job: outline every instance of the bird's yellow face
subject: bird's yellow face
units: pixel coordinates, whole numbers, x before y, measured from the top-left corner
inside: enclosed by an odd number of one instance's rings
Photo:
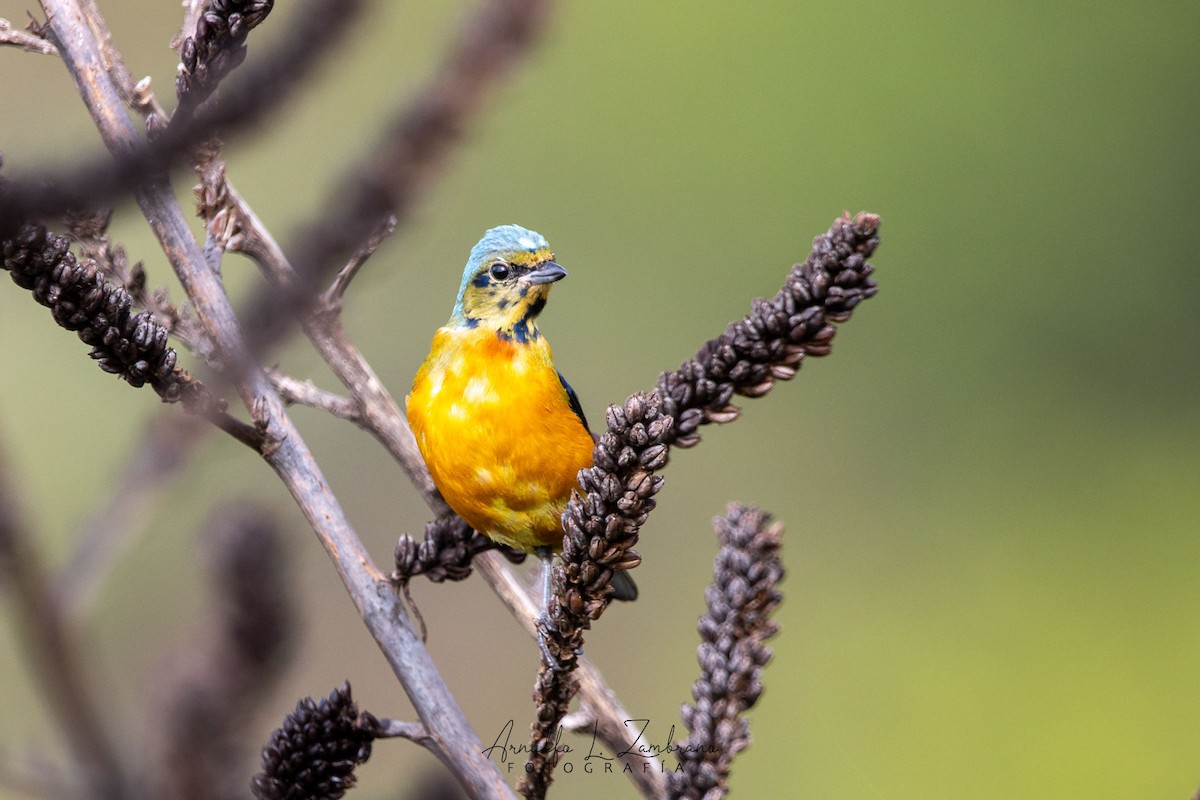
[[[456,323],[466,327],[494,331],[502,338],[520,342],[530,341],[539,337],[535,319],[544,307],[552,284],[568,273],[553,260],[553,253],[545,246],[531,248],[497,250],[485,253],[464,277],[455,311]]]

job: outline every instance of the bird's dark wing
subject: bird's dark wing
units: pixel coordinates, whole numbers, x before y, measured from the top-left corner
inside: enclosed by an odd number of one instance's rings
[[[617,600],[626,601],[636,600],[638,593],[638,588],[628,572],[622,570],[618,570],[613,573],[612,584],[614,591],[613,598]],[[577,415],[592,438],[596,439],[596,434],[592,434],[586,418],[576,393],[563,376],[561,372],[558,372],[558,377],[567,394],[571,409]]]
[[[575,392],[563,376],[560,370],[557,374],[561,384],[566,391],[571,409],[579,418],[588,432],[591,433],[587,420],[579,400]]]

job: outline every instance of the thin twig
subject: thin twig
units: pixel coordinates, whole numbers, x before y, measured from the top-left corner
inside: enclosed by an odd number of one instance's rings
[[[387,718],[377,718],[371,727],[377,738],[403,738],[418,743],[424,744],[430,741],[429,732],[423,724],[416,722],[395,720]]]
[[[59,52],[51,42],[31,32],[15,29],[7,19],[0,18],[0,45],[8,45],[17,47],[27,52],[38,53],[48,55],[55,55]]]
[[[301,328],[341,383],[349,390],[356,407],[353,419],[358,425],[376,436],[409,477],[436,515],[450,513],[433,483],[400,408],[365,358],[345,333],[339,313],[304,314],[300,319]],[[250,206],[236,190],[225,174],[223,163],[218,160],[201,169],[201,183],[197,190],[198,209],[208,225],[216,224],[234,232],[228,241],[240,251],[251,257],[274,286],[293,286],[296,273],[282,249]]]
[[[395,214],[389,214],[382,224],[352,256],[347,263],[338,273],[331,287],[324,293],[320,305],[323,309],[323,313],[341,313],[344,297],[350,283],[361,268],[387,237],[391,236],[396,230],[398,220]]]
[[[167,115],[150,88],[151,79],[147,76],[138,81],[134,80],[113,42],[111,33],[104,21],[94,0],[80,0],[80,7],[98,44],[112,80],[126,105],[145,118],[154,115],[165,121]]]
[[[323,410],[336,417],[360,424],[361,416],[359,404],[354,399],[320,389],[310,380],[299,380],[283,374],[274,369],[268,369],[267,373],[273,385],[283,401],[289,405],[301,405]]]

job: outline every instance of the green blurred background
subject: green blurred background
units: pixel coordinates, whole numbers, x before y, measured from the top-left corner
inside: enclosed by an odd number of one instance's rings
[[[591,418],[675,366],[761,295],[774,294],[788,268],[843,209],[883,215],[878,294],[839,333],[831,359],[809,361],[801,374],[673,460],[658,509],[643,532],[640,603],[611,609],[588,639],[588,651],[631,710],[663,741],[696,674],[694,629],[715,548],[709,520],[731,499],[762,505],[786,524],[786,597],[763,698],[751,715],[752,747],[735,761],[732,787],[740,798],[1187,798],[1200,784],[1200,580],[1200,446],[1197,235],[1200,7],[1196,3],[846,4],[563,3],[540,47],[495,97],[422,204],[352,286],[347,325],[393,393],[402,397],[435,329],[447,317],[466,252],[487,226],[516,221],[545,233],[571,277],[557,287],[542,326]],[[412,712],[319,547],[269,470],[233,441],[212,435],[107,582],[84,629],[91,679],[128,751],[139,752],[170,653],[194,639],[205,598],[198,533],[211,509],[248,494],[276,508],[288,527],[305,621],[300,653],[257,725],[262,742],[300,696],[322,694],[349,677],[364,708],[405,719]],[[101,504],[158,401],[96,370],[79,342],[5,279],[0,287],[0,437],[49,560],[65,559],[83,521]],[[369,149],[384,118],[426,81],[471,2],[375,6],[316,84],[268,125],[229,144],[229,175],[282,241],[331,197],[330,182]],[[476,578],[463,584],[415,586],[433,654],[484,740],[511,718],[526,728],[537,651]],[[98,137],[56,59],[1,49],[0,143],[10,175],[98,148]],[[363,432],[303,408],[294,414],[360,534],[384,565],[399,531],[419,532],[428,514],[400,472]],[[20,765],[28,752],[62,750],[24,667],[7,610],[0,642],[0,757]],[[151,74],[163,102],[171,102],[177,3],[101,3],[134,75]],[[411,744],[382,742],[361,773],[360,797],[392,797],[435,762]],[[178,288],[135,208],[121,208],[113,232],[158,283]],[[634,796],[621,777],[560,773],[555,797]],[[278,355],[284,371],[336,388],[317,358],[298,341]],[[225,271],[240,297],[258,281],[248,262],[229,258]],[[290,3],[252,37],[251,57],[286,27]],[[23,25],[26,6],[3,0],[0,15]],[[185,203],[191,175],[176,179]]]

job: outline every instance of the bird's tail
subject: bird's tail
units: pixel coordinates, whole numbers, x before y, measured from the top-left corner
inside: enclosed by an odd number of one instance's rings
[[[613,599],[622,601],[631,602],[637,599],[638,595],[638,588],[629,572],[624,570],[616,570],[614,572],[611,584],[614,590]]]

